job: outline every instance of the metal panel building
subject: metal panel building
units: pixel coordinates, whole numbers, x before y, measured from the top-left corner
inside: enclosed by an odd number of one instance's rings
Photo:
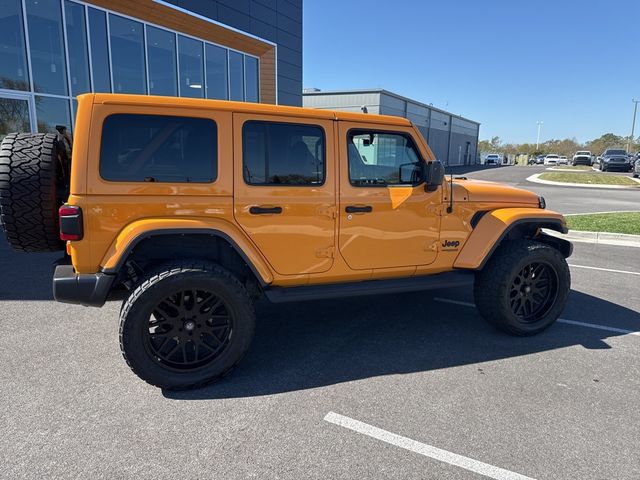
[[[437,158],[447,165],[466,165],[479,163],[478,146],[479,123],[382,89],[346,91],[322,91],[315,89],[304,89],[303,94],[303,107],[359,112],[365,111],[372,114],[379,114],[401,116],[409,119],[417,126]]]

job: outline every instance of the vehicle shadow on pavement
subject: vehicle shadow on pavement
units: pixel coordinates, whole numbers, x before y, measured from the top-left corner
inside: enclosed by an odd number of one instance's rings
[[[257,306],[257,328],[254,342],[249,352],[234,373],[220,382],[201,389],[182,392],[162,392],[167,398],[179,400],[199,400],[259,396],[313,388],[383,375],[422,372],[531,354],[578,345],[591,349],[611,348],[604,340],[621,334],[559,323],[537,336],[522,338],[502,334],[486,323],[474,308],[434,301],[439,295],[468,301],[469,291],[459,289],[440,292],[417,293],[275,305],[261,301]],[[620,319],[640,325],[640,314],[625,307],[573,290],[564,318],[603,324],[602,318],[621,329],[615,322]],[[581,312],[591,312],[581,316],[575,316]]]
[[[13,251],[6,241],[0,227],[0,301],[5,300],[53,300],[52,287],[52,279],[56,261],[63,256],[63,252],[43,253],[25,253]]]

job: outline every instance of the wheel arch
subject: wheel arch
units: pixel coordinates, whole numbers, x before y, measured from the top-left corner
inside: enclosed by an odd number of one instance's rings
[[[220,245],[226,245],[237,256],[260,285],[265,286],[273,281],[273,276],[266,262],[254,245],[231,225],[208,225],[202,221],[181,220],[166,222],[159,221],[150,225],[148,220],[129,225],[120,233],[101,262],[101,272],[108,274],[115,274],[122,276],[129,262],[141,256],[153,259],[160,259],[162,250],[174,246],[173,254],[181,258],[199,258],[216,261]],[[194,254],[194,247],[201,247]],[[215,244],[218,248],[208,248]],[[177,241],[179,246],[175,248]]]
[[[569,257],[573,251],[570,241],[543,233],[540,229],[547,229],[566,234],[568,231],[564,217],[558,213],[550,211],[532,208],[516,208],[490,211],[482,217],[465,243],[454,263],[454,267],[475,270],[481,270],[503,241],[518,238],[534,238],[559,250],[565,257]]]

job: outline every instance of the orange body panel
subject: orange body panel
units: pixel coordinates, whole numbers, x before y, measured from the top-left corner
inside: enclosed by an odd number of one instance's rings
[[[353,187],[348,179],[346,132],[353,128],[403,132],[412,136],[424,161],[434,160],[433,154],[415,127],[405,118],[256,104],[195,99],[128,95],[88,94],[79,97],[73,164],[70,204],[81,206],[84,217],[84,239],[67,244],[74,268],[79,274],[115,269],[133,242],[148,232],[162,230],[209,230],[222,232],[234,241],[266,284],[286,286],[341,282],[431,274],[459,268],[477,268],[509,225],[521,219],[562,220],[561,215],[538,208],[538,197],[533,193],[488,182],[455,180],[453,184],[453,211],[446,212],[452,188],[446,183],[429,193],[423,186]],[[218,176],[213,183],[112,182],[100,178],[99,165],[102,125],[106,117],[115,113],[172,115],[212,119],[216,122],[218,134]],[[242,126],[248,119],[319,126],[325,134],[325,183],[312,186],[255,186],[244,183],[242,165]],[[280,206],[283,210],[281,215],[249,215],[251,206]],[[348,214],[344,208],[350,205],[371,205],[373,212]],[[470,222],[477,211],[488,211],[474,230]]]
[[[559,221],[564,223],[564,219],[562,215],[552,211],[530,208],[505,208],[492,211],[485,215],[473,231],[456,260],[454,264],[454,268],[477,269],[490,252],[493,247],[508,227],[516,222],[523,220],[534,220],[539,221],[542,225],[545,221],[552,220]]]

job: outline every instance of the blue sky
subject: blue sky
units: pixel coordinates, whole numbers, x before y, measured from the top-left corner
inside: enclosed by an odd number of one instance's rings
[[[590,140],[608,132],[629,136],[633,110],[632,97],[640,98],[640,0],[434,0],[304,0],[303,67],[303,86],[330,90],[381,87],[481,122],[480,138],[485,139],[497,135],[507,142],[535,142],[538,119],[544,122],[541,139],[576,137],[580,141]],[[639,120],[636,125],[636,135],[640,134]]]

